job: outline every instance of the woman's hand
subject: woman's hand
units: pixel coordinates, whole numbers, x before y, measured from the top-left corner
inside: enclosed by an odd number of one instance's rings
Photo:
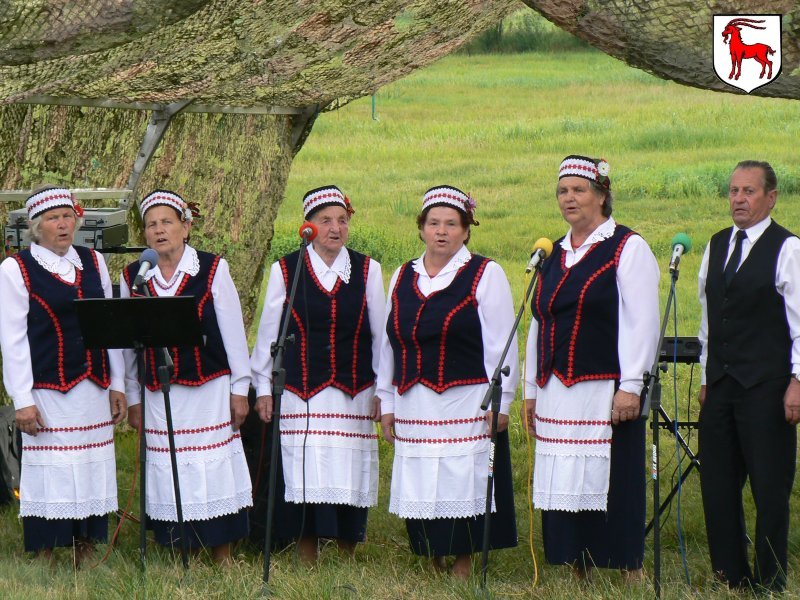
[[[126,397],[124,393],[118,391],[110,390],[109,393],[109,399],[112,421],[116,425],[123,421],[127,412],[127,406]]]
[[[17,426],[20,431],[29,435],[36,436],[39,428],[44,427],[44,423],[39,412],[37,406],[33,405],[15,411],[15,412]]]
[[[640,412],[640,400],[639,395],[627,392],[618,389],[613,398],[611,416],[612,422],[615,426],[621,422],[636,420]]]
[[[384,414],[380,417],[381,427],[384,439],[388,442],[393,445],[395,441],[394,428],[395,420],[393,412],[392,413]]]
[[[256,401],[255,408],[256,411],[263,422],[268,423],[272,422],[273,412],[273,398],[269,394],[264,396],[259,396]]]
[[[134,429],[138,431],[141,425],[141,404],[137,404],[129,407],[128,412],[128,422],[130,426]]]
[[[509,416],[498,412],[497,433],[502,432],[506,430],[508,426],[509,420]],[[485,418],[487,423],[489,436],[491,432],[493,418],[493,414],[491,410],[485,412]]]
[[[535,398],[533,399],[525,399],[522,404],[520,411],[522,423],[527,429],[528,435],[532,437],[535,435],[535,422],[536,400]]]
[[[243,395],[230,394],[231,420],[232,427],[234,431],[238,431],[245,419],[249,411],[249,407],[247,397]]]
[[[373,396],[371,417],[374,422],[380,422],[381,418],[381,400],[378,395]]]

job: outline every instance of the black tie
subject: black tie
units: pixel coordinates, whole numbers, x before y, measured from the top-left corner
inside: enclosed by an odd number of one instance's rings
[[[743,240],[747,238],[747,233],[743,230],[738,230],[736,236],[736,241],[735,246],[726,266],[724,270],[724,275],[726,286],[728,288],[737,270],[741,260]]]

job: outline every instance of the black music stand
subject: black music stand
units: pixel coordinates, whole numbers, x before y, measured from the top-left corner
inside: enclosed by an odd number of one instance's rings
[[[698,429],[698,421],[682,421],[671,418],[660,402],[658,411],[659,417],[657,426],[672,433],[686,456],[690,460],[689,464],[682,472],[679,479],[659,507],[658,514],[654,515],[646,527],[645,536],[649,534],[654,525],[655,519],[660,517],[671,503],[681,486],[694,469],[700,470],[700,462],[698,454],[692,450],[678,430],[683,429]],[[662,369],[666,369],[667,363],[695,364],[700,362],[701,345],[697,337],[672,337],[664,339],[659,353]]]
[[[146,457],[144,367],[143,353],[146,348],[162,349],[168,359],[167,347],[199,346],[204,343],[194,296],[168,297],[96,298],[73,301],[85,348],[134,348],[137,354],[141,395],[140,477],[140,556],[142,569],[145,565],[146,545]],[[184,567],[188,567],[188,556],[183,525],[182,507],[168,389],[171,373],[166,366],[160,366],[159,376],[164,394],[176,508],[180,530],[182,559]]]

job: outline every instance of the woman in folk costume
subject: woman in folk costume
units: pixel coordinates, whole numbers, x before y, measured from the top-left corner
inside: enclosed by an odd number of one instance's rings
[[[54,547],[74,545],[76,563],[80,564],[92,551],[95,543],[107,540],[107,514],[118,509],[113,427],[125,417],[124,368],[120,350],[88,350],[84,347],[73,303],[74,299],[111,297],[112,285],[104,259],[96,251],[72,245],[74,233],[81,226],[83,212],[68,189],[48,186],[35,191],[26,201],[32,246],[4,260],[0,268],[0,344],[2,348],[4,385],[14,403],[23,446],[20,488],[20,505],[25,549],[50,559]]]
[[[335,185],[310,190],[303,198],[304,218],[317,228],[317,233],[301,257],[300,250],[287,255],[272,265],[256,344],[251,359],[253,379],[258,395],[256,408],[264,422],[271,422],[273,413],[271,344],[277,340],[298,260],[303,260],[303,274],[299,282],[288,330],[296,339],[285,347],[286,384],[280,408],[281,453],[285,487],[284,501],[276,510],[276,533],[282,539],[297,539],[299,556],[307,563],[318,559],[318,538],[335,538],[340,549],[352,555],[357,542],[365,541],[368,507],[377,504],[378,466],[377,438],[373,421],[379,418],[374,397],[374,385],[385,298],[380,263],[346,247],[352,210],[349,199]]]
[[[198,305],[198,314],[206,344],[201,347],[170,348],[175,368],[171,381],[170,396],[185,531],[189,548],[210,547],[215,562],[226,563],[231,560],[230,543],[246,536],[249,528],[246,508],[252,505],[251,483],[238,429],[248,412],[247,396],[250,380],[247,344],[239,298],[225,259],[220,256],[199,251],[188,244],[193,215],[188,205],[178,194],[156,189],[141,201],[141,211],[147,245],[158,253],[158,262],[143,276],[151,296],[194,296]],[[180,545],[168,442],[164,399],[152,365],[156,360],[152,349],[145,352],[146,435],[147,453],[146,510],[157,542],[166,546]],[[126,351],[126,389],[130,400],[129,423],[137,429],[141,422],[140,388],[134,351]],[[120,287],[122,297],[129,297],[139,264],[134,261],[123,271]]]
[[[472,554],[482,548],[491,414],[480,407],[514,320],[512,292],[501,266],[489,259],[470,253],[466,246],[474,220],[475,202],[460,189],[442,185],[426,191],[417,224],[425,249],[421,257],[401,265],[391,279],[384,339],[381,350],[378,384],[384,437],[395,446],[389,511],[405,518],[412,552],[432,558],[435,569],[445,569],[445,556],[456,555],[451,572],[464,579],[470,575]],[[517,346],[514,342],[506,359],[511,372],[503,381],[495,463],[494,512],[490,534],[492,549],[516,546],[516,533],[508,433],[508,412],[518,381]]]
[[[533,504],[542,511],[545,556],[551,564],[571,564],[577,575],[584,578],[593,566],[622,569],[627,578],[640,579],[644,550],[645,496],[645,422],[639,418],[643,373],[652,367],[659,335],[658,293],[659,271],[653,254],[641,236],[614,221],[608,162],[575,155],[565,158],[560,167],[556,196],[561,213],[571,228],[555,245],[553,254],[543,264],[532,302],[533,315],[527,343],[525,405],[529,433],[537,438],[533,490]]]

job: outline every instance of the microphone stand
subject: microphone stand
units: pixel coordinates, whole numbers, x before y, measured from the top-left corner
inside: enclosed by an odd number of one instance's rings
[[[306,249],[310,242],[311,232],[303,233],[298,260],[290,290],[288,302],[282,322],[278,339],[271,344],[271,354],[273,358],[272,379],[273,414],[272,421],[272,433],[268,490],[267,516],[265,528],[264,565],[262,595],[269,595],[269,577],[272,536],[272,528],[274,515],[277,466],[277,461],[279,453],[281,399],[285,387],[286,371],[283,365],[286,343],[294,343],[294,335],[287,336],[288,325],[294,303],[299,277],[305,267]]]
[[[181,545],[181,556],[184,569],[188,569],[188,550],[185,532],[177,462],[171,406],[169,393],[171,377],[174,371],[174,364],[167,348],[153,349],[161,355],[163,364],[157,367],[157,375],[164,399],[166,421],[174,492]],[[144,399],[142,405],[142,435],[140,445],[140,456],[145,455],[146,437],[146,432],[144,428]],[[143,474],[141,488],[142,492],[140,502],[144,508],[145,496],[144,461],[142,467]],[[141,538],[144,538],[146,515],[143,507],[141,531]],[[143,361],[140,370],[142,376],[141,393],[143,398],[145,394],[144,389],[144,366]],[[143,284],[142,289],[145,297],[151,297],[148,286]],[[142,549],[142,557],[145,551]]]
[[[135,349],[137,360],[138,375],[140,386],[140,402],[141,412],[139,432],[139,454],[140,476],[140,542],[139,546],[140,556],[140,566],[142,571],[145,571],[146,549],[146,525],[147,521],[146,512],[146,445],[145,422],[145,376],[144,347],[141,343],[136,342]]]
[[[661,538],[660,510],[659,467],[659,438],[661,399],[661,389],[660,372],[667,372],[667,364],[660,361],[660,349],[663,342],[672,304],[675,294],[675,286],[679,276],[678,263],[674,268],[670,267],[671,281],[670,289],[662,321],[656,355],[651,370],[644,373],[643,379],[644,384],[640,396],[642,407],[640,418],[647,418],[648,412],[652,412],[651,426],[652,434],[652,455],[651,476],[653,483],[653,504],[654,508],[653,529],[654,587],[657,600],[661,597],[661,551],[660,544]]]
[[[489,554],[491,515],[494,481],[494,461],[497,438],[497,425],[501,401],[502,383],[502,376],[508,376],[510,372],[510,366],[503,366],[509,350],[526,307],[529,298],[537,278],[541,261],[536,266],[524,298],[520,306],[513,326],[511,330],[481,405],[481,409],[485,411],[491,406],[492,416],[492,422],[490,432],[490,443],[488,463],[487,485],[482,548],[481,587],[486,588]]]

